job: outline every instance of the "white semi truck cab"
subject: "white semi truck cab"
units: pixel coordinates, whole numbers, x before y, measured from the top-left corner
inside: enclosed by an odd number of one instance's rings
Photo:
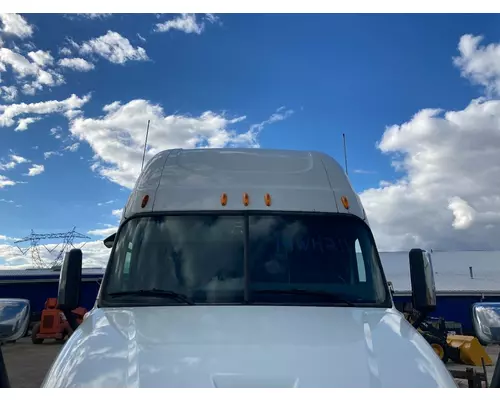
[[[140,175],[126,205],[116,234],[104,241],[111,253],[94,307],[66,343],[46,376],[43,387],[455,387],[451,375],[427,342],[395,307],[364,209],[341,166],[332,158],[320,152],[250,149],[177,149],[160,152],[151,159]],[[425,250],[413,249],[409,255],[414,307],[423,315],[434,308],[436,301],[432,266]],[[72,250],[67,256],[61,272],[58,302],[63,309],[70,310],[78,306],[82,261],[81,250]]]

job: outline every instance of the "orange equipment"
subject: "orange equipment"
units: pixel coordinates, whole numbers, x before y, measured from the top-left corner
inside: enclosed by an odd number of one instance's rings
[[[45,307],[41,315],[41,321],[33,326],[31,338],[34,344],[39,344],[43,343],[44,339],[54,339],[57,341],[64,341],[66,336],[71,336],[73,330],[69,324],[63,312],[57,308],[57,298],[48,298],[45,303]],[[76,320],[78,325],[82,323],[83,317],[87,311],[84,307],[79,307],[71,312],[77,316]]]

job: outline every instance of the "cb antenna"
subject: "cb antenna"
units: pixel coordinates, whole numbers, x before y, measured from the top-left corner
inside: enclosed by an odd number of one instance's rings
[[[147,145],[148,136],[150,123],[150,120],[148,120],[145,141],[143,156],[142,160],[141,171],[142,171],[144,164],[145,156]]]
[[[347,176],[348,174],[348,168],[347,159],[346,142],[346,138],[344,132],[343,135],[343,144],[344,152],[345,170]]]

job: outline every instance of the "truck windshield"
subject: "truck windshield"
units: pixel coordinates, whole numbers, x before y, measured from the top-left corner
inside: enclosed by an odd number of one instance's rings
[[[366,224],[355,217],[338,215],[283,214],[261,215],[168,215],[137,217],[126,222],[120,230],[101,289],[101,306],[136,305],[259,304],[308,305],[317,304],[374,306],[385,307],[390,306],[390,300],[372,236]],[[188,301],[179,301],[179,297],[158,293],[162,291],[179,294]]]

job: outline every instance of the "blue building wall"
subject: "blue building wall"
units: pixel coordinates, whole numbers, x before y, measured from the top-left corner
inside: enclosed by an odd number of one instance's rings
[[[8,282],[12,279],[0,279],[0,298],[22,298],[30,300],[31,311],[36,314],[41,312],[44,308],[45,302],[49,297],[57,298],[58,292],[58,279],[33,279],[31,276],[29,280],[22,280],[16,279],[15,282]],[[99,275],[94,277],[85,277],[81,284],[80,290],[81,306],[90,309],[94,306],[95,301],[99,287],[97,280],[101,278]]]
[[[7,298],[9,297],[29,299],[31,304],[32,312],[38,314],[43,310],[46,299],[50,297],[57,297],[58,287],[58,278],[42,276],[40,277],[17,277],[2,277],[0,280],[0,298]],[[437,310],[430,316],[442,317],[447,320],[461,323],[464,334],[473,334],[473,329],[471,317],[471,305],[476,302],[487,301],[500,302],[500,295],[483,295],[479,294],[475,295],[468,294],[464,295],[459,294],[449,295],[438,294],[437,299]],[[103,275],[88,275],[84,277],[81,286],[81,306],[90,309],[93,307],[98,292],[99,286],[97,282]],[[411,295],[405,295],[395,294],[394,300],[398,309],[403,310],[403,306],[411,304]]]
[[[448,321],[458,322],[462,325],[463,333],[464,334],[474,335],[471,314],[471,305],[477,302],[484,302],[488,301],[493,302],[500,302],[500,295],[480,295],[482,294],[472,295],[469,294],[465,295],[437,295],[437,306],[435,311],[429,316],[436,317],[441,317]],[[404,296],[395,294],[394,301],[399,309],[402,309],[402,303],[411,304],[411,295]]]

